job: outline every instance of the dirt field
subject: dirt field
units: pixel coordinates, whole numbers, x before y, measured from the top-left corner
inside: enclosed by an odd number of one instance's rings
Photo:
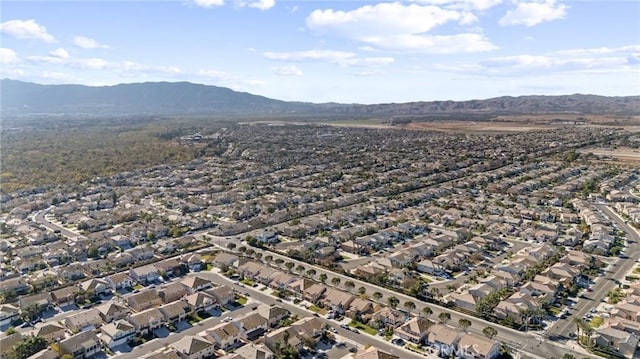
[[[605,156],[612,159],[620,161],[629,162],[640,162],[640,149],[636,148],[619,148],[615,149],[607,148],[586,148],[578,151],[581,153],[591,153],[597,156]]]

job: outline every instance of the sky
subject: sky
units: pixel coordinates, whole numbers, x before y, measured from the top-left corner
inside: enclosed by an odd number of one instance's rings
[[[95,86],[154,81],[184,81],[219,86],[288,101],[366,103],[483,99],[501,96],[554,95],[580,93],[613,96],[640,95],[640,0],[519,0],[299,1],[267,0],[61,1],[3,0],[0,4],[0,77],[47,84],[71,83]]]

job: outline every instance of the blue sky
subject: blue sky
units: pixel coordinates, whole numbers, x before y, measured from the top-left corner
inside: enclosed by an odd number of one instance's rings
[[[189,0],[171,1],[4,1],[0,3],[0,77],[41,83],[73,83],[95,85],[153,81],[186,81],[221,86],[279,99],[316,102],[369,103],[479,99],[510,95],[590,93],[604,95],[640,95],[640,2],[632,0],[615,1],[601,0],[421,0],[388,2],[378,1]]]

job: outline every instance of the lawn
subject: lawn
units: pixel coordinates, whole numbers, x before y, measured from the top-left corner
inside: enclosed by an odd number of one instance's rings
[[[369,326],[360,322],[353,320],[349,323],[349,327],[350,326],[363,331],[371,335],[372,335],[376,336],[378,331],[376,329]]]
[[[250,279],[246,278],[240,281],[240,282],[244,284],[250,286],[252,286],[256,283]]]
[[[326,315],[328,311],[327,310],[326,308],[321,308],[314,305],[312,305],[309,307],[309,311],[310,310],[317,313],[322,315]]]
[[[592,328],[597,328],[601,326],[603,324],[604,320],[604,319],[598,316],[596,316],[592,318],[589,324]]]
[[[237,297],[239,298],[235,301],[241,305],[246,305],[247,301],[247,298],[245,297]]]

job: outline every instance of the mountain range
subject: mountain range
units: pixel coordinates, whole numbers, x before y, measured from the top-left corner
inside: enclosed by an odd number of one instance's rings
[[[231,115],[244,116],[259,115],[263,116],[278,115],[316,115],[362,117],[417,117],[467,115],[480,115],[560,113],[640,115],[640,96],[610,97],[593,95],[529,96],[511,97],[507,96],[482,100],[456,101],[432,101],[367,105],[355,104],[288,102],[242,92],[237,92],[227,88],[183,82],[149,82],[96,87],[80,85],[45,85],[6,79],[2,79],[0,87],[0,108],[3,115],[93,115],[97,116],[110,115]]]

